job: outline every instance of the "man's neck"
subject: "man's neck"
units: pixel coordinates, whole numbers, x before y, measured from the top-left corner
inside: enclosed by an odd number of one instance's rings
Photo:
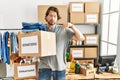
[[[54,25],[51,25],[47,24],[47,28],[50,30],[54,30]]]

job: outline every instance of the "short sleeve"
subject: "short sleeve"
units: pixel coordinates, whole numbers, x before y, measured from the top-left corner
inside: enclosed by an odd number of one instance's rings
[[[70,40],[73,38],[74,33],[72,29],[68,28],[66,29],[67,35],[67,39]]]

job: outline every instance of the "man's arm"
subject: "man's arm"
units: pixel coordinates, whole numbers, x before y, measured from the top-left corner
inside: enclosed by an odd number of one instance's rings
[[[64,23],[63,28],[64,28],[68,27],[72,29],[74,33],[73,39],[83,41],[85,39],[83,35],[73,24],[69,23],[65,24]]]

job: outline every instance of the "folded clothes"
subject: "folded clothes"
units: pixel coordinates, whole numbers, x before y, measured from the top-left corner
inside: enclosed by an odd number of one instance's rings
[[[39,31],[39,29],[22,29],[22,32],[27,33],[28,32]]]
[[[45,26],[42,22],[32,23],[22,22],[22,26],[23,26],[22,30],[35,30],[33,29],[45,30]]]

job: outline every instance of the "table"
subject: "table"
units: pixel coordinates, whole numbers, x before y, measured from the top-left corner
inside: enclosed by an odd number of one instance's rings
[[[72,80],[85,79],[94,79],[94,74],[92,75],[86,76],[82,74],[69,73],[67,74],[66,75],[66,80]]]
[[[95,79],[103,79],[116,80],[120,80],[120,74],[115,74],[106,72],[102,72],[102,74],[95,74]]]
[[[101,73],[103,74],[96,74],[96,73],[92,75],[86,76],[82,74],[80,74],[70,73],[66,74],[66,80],[72,80],[85,79],[90,79],[91,80],[92,79],[97,80],[101,79],[99,80],[120,80],[120,74],[116,74],[104,72]]]

